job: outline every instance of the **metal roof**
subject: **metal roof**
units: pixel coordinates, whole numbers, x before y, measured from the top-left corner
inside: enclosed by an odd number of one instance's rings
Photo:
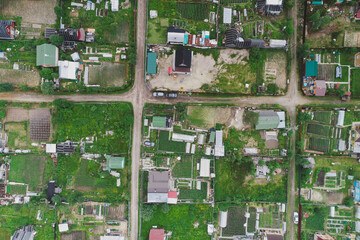
[[[106,161],[106,168],[109,169],[123,169],[125,165],[125,158],[123,157],[116,157],[108,155],[105,155]]]
[[[58,64],[58,49],[55,45],[49,44],[41,44],[43,45],[38,45],[36,49],[36,65],[39,66],[45,66],[56,67]]]
[[[273,111],[263,111],[259,112],[259,118],[257,123],[256,124],[256,130],[261,130],[272,129],[277,128],[280,122],[280,121],[279,117],[277,113]]]
[[[210,159],[202,158],[200,164],[200,177],[210,177]]]
[[[232,9],[230,8],[224,7],[223,10],[223,24],[231,24],[232,20]]]
[[[318,76],[318,72],[317,63],[316,61],[307,61],[305,65],[305,75],[306,77],[311,76],[316,77]]]
[[[157,53],[153,52],[148,52],[147,59],[147,74],[156,74],[157,72],[157,62],[156,64],[157,57]]]

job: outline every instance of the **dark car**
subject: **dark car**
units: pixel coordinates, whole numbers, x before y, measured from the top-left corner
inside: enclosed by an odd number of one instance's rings
[[[167,93],[166,96],[168,98],[177,98],[178,96],[178,94],[176,93]]]
[[[154,147],[155,145],[155,143],[150,141],[145,141],[144,144],[145,146],[150,147]]]
[[[164,93],[162,92],[153,92],[153,96],[156,97],[163,97],[164,95]]]

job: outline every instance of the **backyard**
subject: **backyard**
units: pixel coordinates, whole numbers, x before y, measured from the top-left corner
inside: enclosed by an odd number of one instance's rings
[[[99,85],[102,87],[121,87],[124,83],[127,77],[127,68],[128,68],[127,64],[121,64],[109,63],[103,62],[102,65],[98,66],[90,66],[89,69],[89,85]]]

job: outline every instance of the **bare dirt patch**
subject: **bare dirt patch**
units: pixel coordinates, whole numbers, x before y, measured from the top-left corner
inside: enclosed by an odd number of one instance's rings
[[[244,128],[248,128],[251,126],[247,126],[243,123],[242,119],[243,119],[244,108],[236,108],[238,109],[233,109],[233,115],[231,119],[231,121],[229,127],[233,127],[232,126],[239,130],[240,130]]]
[[[344,47],[360,47],[360,31],[355,32],[349,31],[345,31],[344,43]]]
[[[188,120],[189,120],[191,125],[196,127],[208,129],[215,126],[215,122],[216,108],[214,107],[194,106],[188,106],[187,110]]]
[[[335,69],[336,65],[324,64],[318,64],[318,77],[317,79],[321,80],[330,81],[334,81],[334,79]]]
[[[267,140],[265,143],[265,148],[268,149],[277,149],[279,146],[279,142],[276,140]]]
[[[280,88],[285,89],[286,87],[286,56],[284,52],[280,52],[276,53],[268,53],[267,55],[267,59],[265,64],[265,68],[264,81],[267,83],[274,83]]]
[[[244,60],[249,58],[249,51],[244,49],[239,50],[233,49],[227,49],[221,51],[218,61],[221,65],[221,63],[232,64],[238,64],[239,62],[243,62]]]
[[[16,0],[16,4],[14,0],[2,0],[0,3],[0,15],[11,16],[21,16],[23,22],[31,23],[54,24],[56,23],[56,15],[53,8],[57,5],[57,0]]]
[[[86,232],[84,231],[73,231],[75,232],[61,234],[61,240],[85,240],[87,239],[86,234]]]
[[[47,141],[49,140],[51,127],[50,120],[51,118],[50,113],[50,109],[43,108],[41,109],[31,109],[29,113],[30,117],[30,137],[31,141]]]
[[[29,111],[28,109],[13,107],[8,107],[6,111],[6,115],[5,122],[19,122],[28,121],[29,119]]]
[[[112,220],[122,220],[126,219],[126,213],[125,215],[126,205],[123,204],[118,206],[113,206],[109,207],[108,212],[107,218],[111,219]]]
[[[218,107],[217,109],[216,107],[216,123],[225,124],[228,122],[231,117],[232,113],[231,108],[222,108]]]
[[[40,79],[39,73],[35,71],[34,72],[28,71],[24,71],[9,69],[0,69],[0,82],[8,82],[14,85],[14,86],[18,86],[22,84],[26,84],[30,87],[35,87],[39,85]]]

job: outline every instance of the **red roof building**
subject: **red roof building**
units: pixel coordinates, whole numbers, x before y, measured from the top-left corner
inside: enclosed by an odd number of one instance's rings
[[[164,229],[151,229],[150,232],[149,236],[149,240],[165,240],[165,233]]]
[[[360,9],[358,9],[355,19],[358,20],[360,20]]]
[[[177,204],[178,194],[176,191],[169,191],[168,194],[168,202],[166,203],[171,204]]]

